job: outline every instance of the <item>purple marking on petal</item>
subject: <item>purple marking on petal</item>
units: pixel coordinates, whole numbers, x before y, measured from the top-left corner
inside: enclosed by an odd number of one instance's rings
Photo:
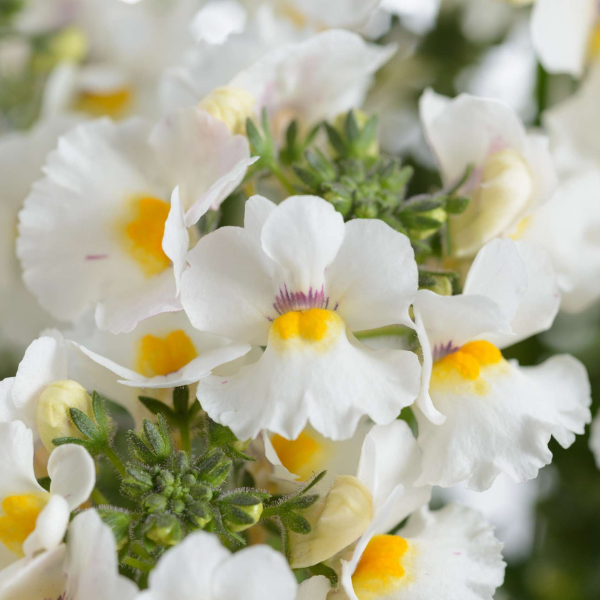
[[[222,384],[224,384],[228,383],[228,380],[224,380],[226,381],[222,381]]]
[[[109,254],[91,254],[85,256],[85,260],[88,261],[101,260],[109,258]]]
[[[456,551],[452,553],[455,554],[453,555],[459,556],[463,553]]]

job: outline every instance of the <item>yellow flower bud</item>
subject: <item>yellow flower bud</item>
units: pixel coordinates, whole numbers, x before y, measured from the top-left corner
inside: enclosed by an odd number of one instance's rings
[[[51,440],[61,437],[83,437],[71,419],[69,409],[77,408],[93,419],[92,400],[86,390],[77,381],[67,380],[61,380],[51,383],[42,393],[38,401],[36,416],[37,427],[44,446],[51,452],[54,448]]]
[[[532,175],[528,165],[521,155],[511,149],[505,149],[490,156],[483,166],[480,184],[472,197],[468,208],[460,215],[450,218],[449,224],[451,241],[454,255],[459,257],[474,256],[481,247],[494,238],[504,234],[516,225],[526,212],[534,191],[534,184]]]
[[[52,38],[49,48],[50,52],[57,62],[66,61],[80,62],[84,59],[88,52],[89,47],[84,31],[76,27],[68,27]]]
[[[373,508],[371,494],[364,484],[354,476],[342,476],[337,478],[326,496],[321,498],[302,514],[311,524],[312,530],[309,534],[303,535],[294,533],[290,533],[290,560],[292,568],[305,568],[327,560],[354,542],[364,533],[371,521]]]
[[[215,89],[199,103],[198,107],[206,112],[215,118],[224,122],[232,133],[245,135],[246,131],[246,120],[252,117],[254,108],[256,101],[252,94],[242,89],[225,86]]]

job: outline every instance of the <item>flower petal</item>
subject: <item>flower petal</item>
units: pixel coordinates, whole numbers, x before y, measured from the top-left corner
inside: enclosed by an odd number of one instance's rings
[[[331,590],[331,582],[325,577],[321,575],[311,577],[305,580],[300,584],[296,598],[296,600],[327,600],[327,596]]]
[[[200,9],[194,18],[190,26],[193,36],[196,42],[204,41],[209,44],[214,44],[219,45],[225,43],[230,35],[243,32],[246,24],[247,14],[243,6],[235,0],[221,0],[219,1],[211,0]]]
[[[15,494],[21,494],[31,492],[39,492],[43,490],[38,484],[34,474],[33,461],[34,454],[33,433],[20,420],[9,423],[0,423],[0,471],[2,475],[0,479],[0,498]]]
[[[69,522],[70,510],[66,500],[61,495],[51,495],[47,504],[38,515],[34,531],[27,538],[23,544],[23,551],[26,557],[32,557],[40,551],[49,550],[53,550],[58,547],[61,543],[67,530]]]
[[[186,259],[189,248],[190,239],[185,220],[185,215],[179,191],[179,187],[176,187],[171,197],[171,204],[168,217],[165,223],[165,228],[162,243],[162,247],[164,252],[173,264],[176,290],[176,295],[179,296],[181,277],[186,267]]]
[[[95,466],[93,458],[82,446],[70,444],[57,447],[51,454],[48,463],[48,472],[51,479],[50,493],[62,496],[66,501],[70,512],[77,508],[88,499],[95,485]]]
[[[413,324],[408,314],[408,309],[413,300],[417,289],[418,275],[413,250],[407,237],[395,231],[380,220],[355,219],[346,224],[343,242],[335,259],[327,271],[326,279],[327,287],[327,294],[339,304],[338,311],[354,331],[373,329],[392,324],[404,324],[413,328]]]

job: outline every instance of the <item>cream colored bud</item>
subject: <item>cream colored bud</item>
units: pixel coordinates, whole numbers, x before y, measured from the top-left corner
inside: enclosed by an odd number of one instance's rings
[[[58,62],[67,61],[79,62],[83,60],[87,54],[89,48],[88,41],[83,30],[77,27],[67,27],[52,39],[49,48],[52,55]]]
[[[292,568],[305,568],[327,560],[357,540],[364,532],[371,522],[373,509],[371,493],[361,481],[351,476],[342,476],[337,478],[326,496],[321,498],[311,507],[301,513],[311,523],[312,531],[305,535],[290,533],[290,560]]]
[[[198,107],[206,112],[215,118],[224,122],[232,133],[245,135],[246,131],[246,121],[253,116],[254,107],[256,102],[254,96],[245,90],[239,88],[227,87],[221,87],[214,90],[199,103]]]
[[[521,155],[511,149],[505,149],[490,156],[483,166],[481,179],[468,207],[461,215],[451,217],[449,221],[451,242],[454,255],[462,257],[475,255],[482,246],[493,239],[510,232],[527,211],[534,193],[534,181],[528,165]]]
[[[69,412],[71,408],[77,408],[91,418],[93,414],[91,397],[81,385],[75,381],[69,380],[61,380],[51,383],[42,393],[38,401],[36,416],[36,423],[42,441],[45,447],[51,452],[54,448],[51,440],[61,437],[83,437],[72,421]]]

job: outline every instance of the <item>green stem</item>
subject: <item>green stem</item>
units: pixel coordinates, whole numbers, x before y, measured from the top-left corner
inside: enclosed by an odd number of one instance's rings
[[[102,451],[106,458],[111,462],[114,467],[122,477],[126,477],[126,470],[124,464],[114,450],[107,445]]]
[[[181,449],[187,452],[191,452],[190,426],[190,421],[187,415],[180,419],[179,423],[179,427],[181,438]]]
[[[148,573],[153,569],[153,565],[149,564],[137,559],[130,556],[126,556],[122,561],[122,563],[135,569],[139,570],[143,572]]]
[[[391,325],[386,327],[370,330],[366,330],[358,332],[354,332],[355,337],[360,340],[386,336],[406,336],[411,334],[412,330],[406,327],[399,325]]]
[[[92,490],[91,497],[92,500],[97,506],[110,504],[108,500],[100,490],[96,487]]]
[[[290,195],[295,195],[296,191],[290,181],[286,177],[278,163],[273,159],[268,161],[267,165],[272,174],[275,176],[285,189]]]

